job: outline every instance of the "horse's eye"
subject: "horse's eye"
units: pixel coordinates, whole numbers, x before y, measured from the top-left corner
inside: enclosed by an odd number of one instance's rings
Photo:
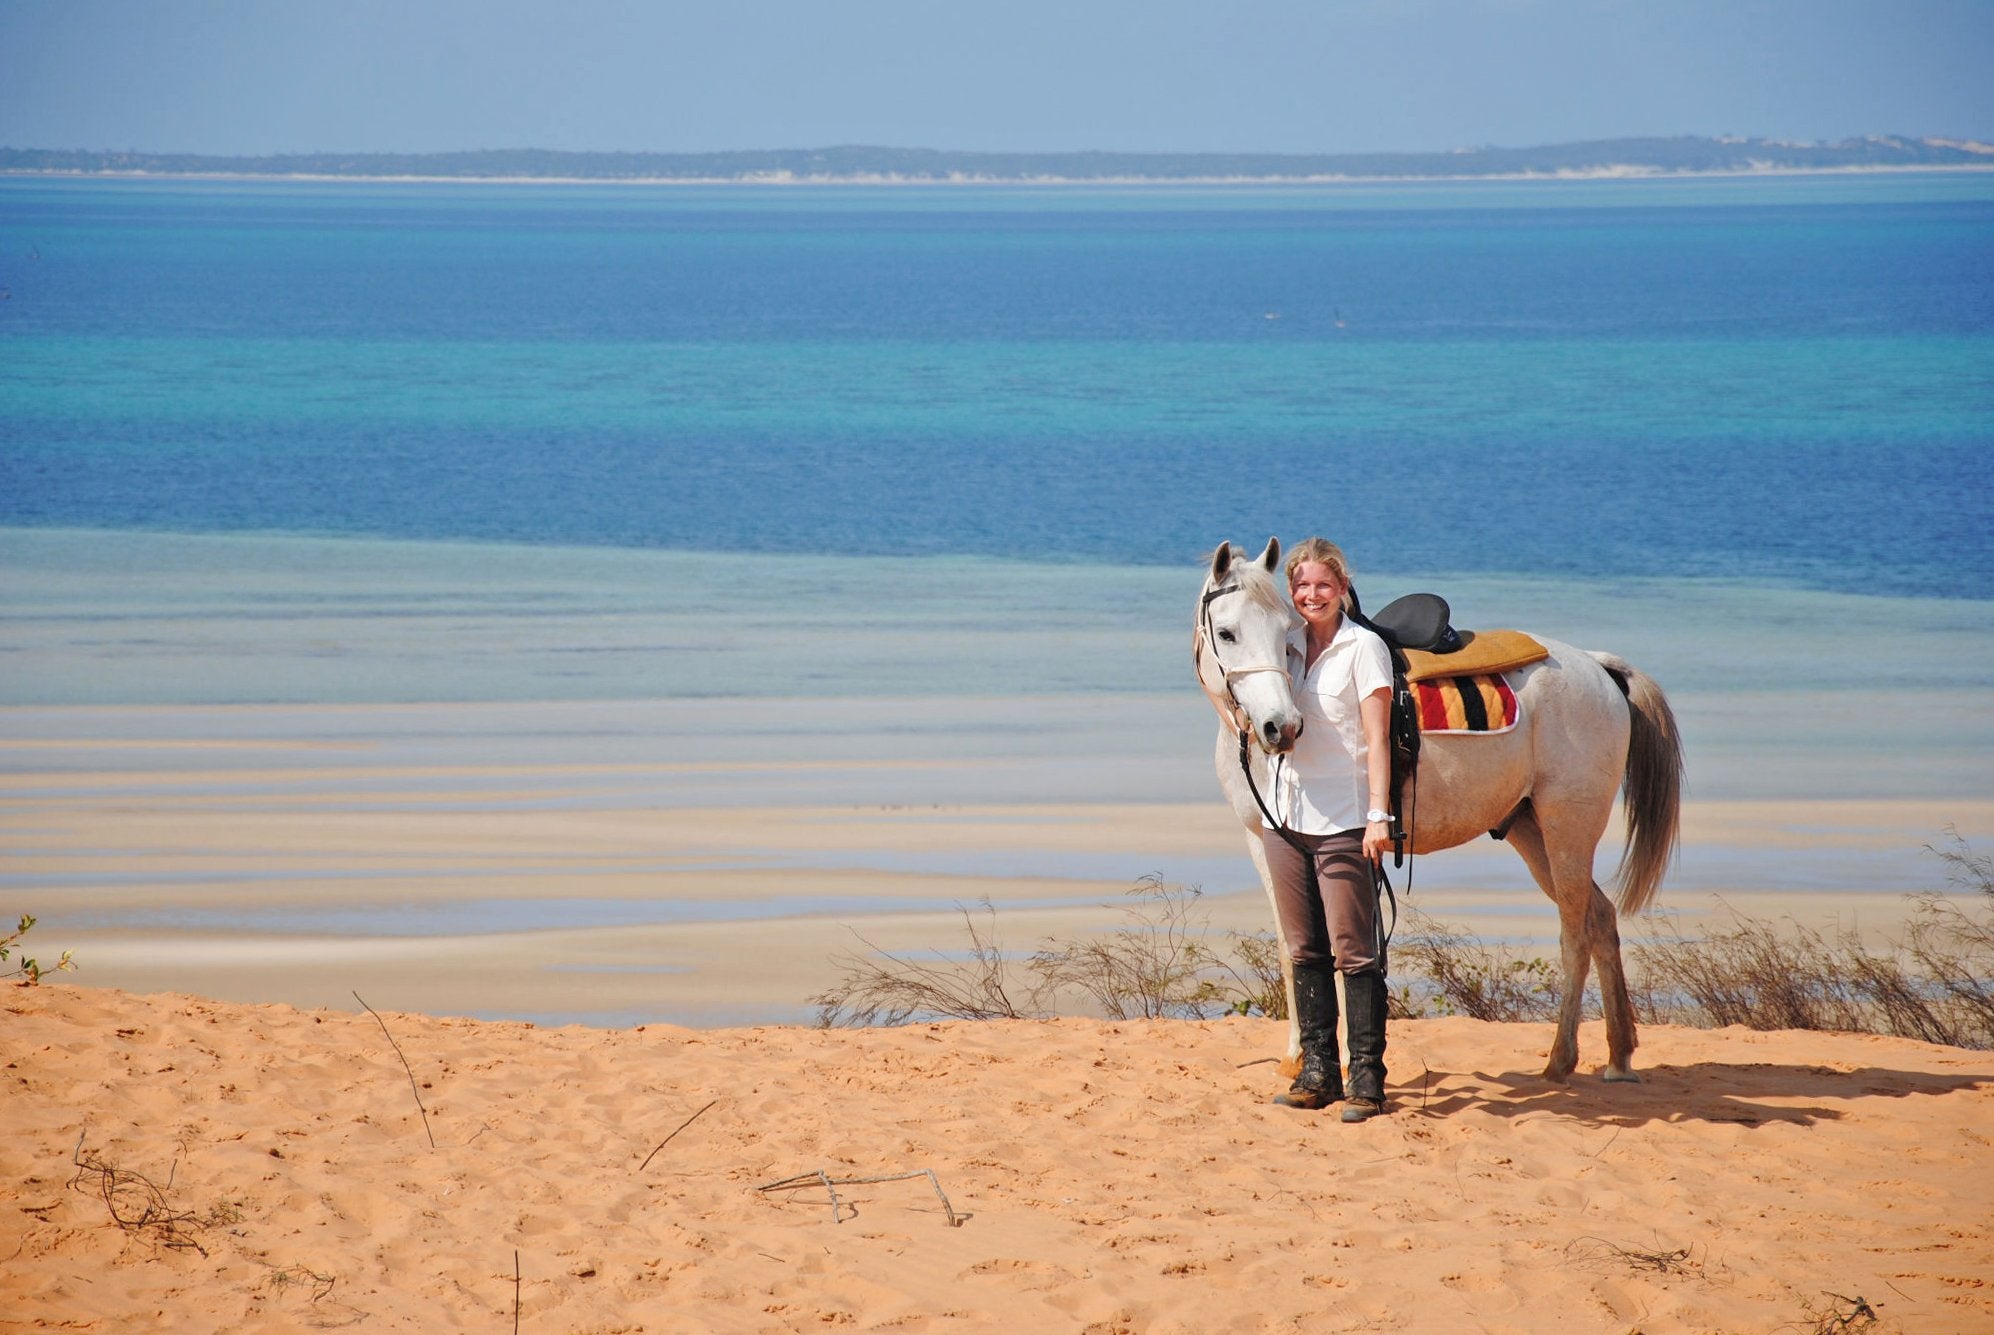
[[[1233,632],[1229,630],[1220,630],[1217,637],[1222,641],[1229,644],[1236,642],[1236,638]]]

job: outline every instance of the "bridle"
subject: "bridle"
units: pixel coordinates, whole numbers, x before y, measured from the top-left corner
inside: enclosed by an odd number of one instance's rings
[[[1238,677],[1264,672],[1288,673],[1285,661],[1272,664],[1258,663],[1227,667],[1220,653],[1211,611],[1212,604],[1223,595],[1245,592],[1236,581],[1228,580],[1204,594],[1200,611],[1200,629],[1193,634],[1194,664],[1199,681],[1224,723],[1235,733],[1238,745],[1238,761],[1242,774],[1268,829],[1278,832],[1309,859],[1294,833],[1273,815],[1254,777],[1250,755],[1255,736],[1251,721],[1233,690],[1234,680]],[[1202,658],[1207,649],[1222,678],[1224,698],[1206,682]]]

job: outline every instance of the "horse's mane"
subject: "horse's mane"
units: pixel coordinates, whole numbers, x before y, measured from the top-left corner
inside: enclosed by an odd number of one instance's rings
[[[1268,609],[1285,613],[1290,609],[1283,589],[1273,576],[1252,557],[1240,553],[1235,556],[1227,575],[1252,601]]]

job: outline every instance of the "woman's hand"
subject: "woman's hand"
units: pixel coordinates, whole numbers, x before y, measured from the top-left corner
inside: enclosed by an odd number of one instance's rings
[[[1383,821],[1371,821],[1365,826],[1362,846],[1365,857],[1374,863],[1381,863],[1384,856],[1392,847],[1389,822]]]

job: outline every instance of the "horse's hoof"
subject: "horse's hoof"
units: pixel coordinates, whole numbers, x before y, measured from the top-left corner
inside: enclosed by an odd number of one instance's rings
[[[1547,1067],[1543,1073],[1543,1079],[1551,1083],[1563,1085],[1568,1083],[1572,1072],[1572,1067],[1564,1067],[1554,1064]]]
[[[1609,1083],[1641,1083],[1641,1076],[1631,1069],[1616,1068],[1608,1065],[1601,1073],[1602,1081]]]

